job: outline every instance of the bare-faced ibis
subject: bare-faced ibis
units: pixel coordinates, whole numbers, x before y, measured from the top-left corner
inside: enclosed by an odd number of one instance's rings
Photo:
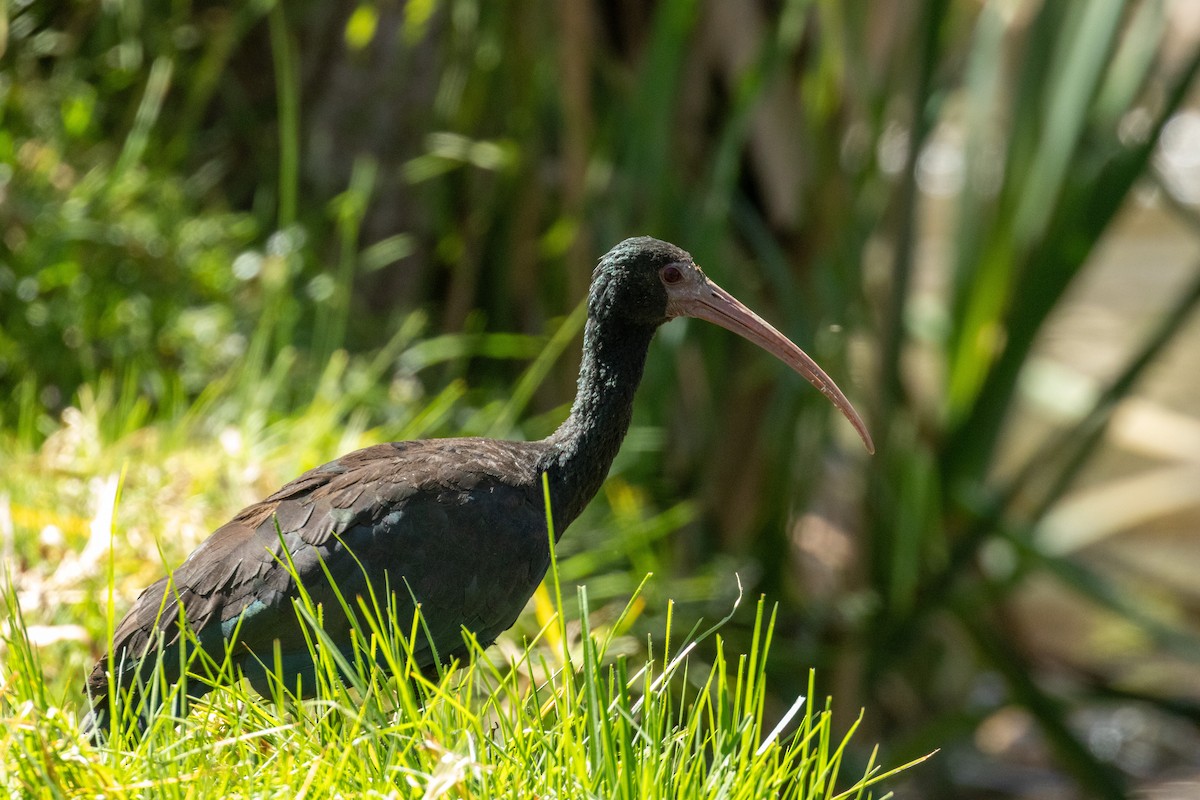
[[[289,685],[310,693],[315,682],[309,646],[295,606],[299,593],[295,576],[322,611],[322,626],[330,641],[349,651],[352,628],[332,588],[348,599],[388,587],[402,624],[412,619],[416,599],[427,627],[413,655],[421,668],[467,656],[463,628],[485,647],[511,626],[549,569],[549,547],[542,475],[547,476],[555,533],[560,536],[598,491],[627,431],[650,342],[658,326],[678,316],[705,319],[743,336],[798,371],[836,405],[874,452],[865,424],[833,381],[797,346],[705,276],[688,253],[671,244],[644,236],[621,242],[599,261],[591,284],[577,394],[568,417],[554,433],[539,442],[519,442],[477,438],[451,438],[382,444],[359,450],[311,470],[218,528],[170,575],[144,590],[114,631],[113,664],[101,657],[85,684],[94,709],[84,725],[98,732],[108,728],[109,686],[122,686],[123,703],[133,699],[157,659],[168,681],[178,680],[181,642],[193,641],[220,663],[233,636],[232,661],[259,693],[269,692],[267,675],[279,669]],[[215,680],[189,677],[188,695],[203,695]],[[195,637],[180,638],[181,617]]]

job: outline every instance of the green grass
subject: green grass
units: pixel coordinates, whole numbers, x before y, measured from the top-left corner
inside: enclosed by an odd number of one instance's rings
[[[449,669],[439,682],[427,682],[405,671],[399,680],[356,671],[349,687],[336,680],[331,659],[318,699],[300,704],[288,700],[282,689],[274,702],[260,699],[240,686],[222,689],[195,703],[187,717],[157,716],[141,738],[116,733],[111,746],[96,748],[80,737],[73,713],[48,702],[37,653],[24,638],[18,612],[11,611],[5,670],[3,751],[6,789],[25,796],[188,797],[342,796],[505,797],[756,797],[841,798],[872,796],[870,789],[898,772],[870,763],[859,778],[842,778],[844,751],[857,723],[838,736],[829,703],[817,709],[800,697],[776,726],[764,721],[764,667],[772,627],[759,603],[760,635],[751,654],[726,655],[717,636],[718,659],[698,678],[687,644],[667,662],[665,644],[662,660],[611,659],[602,633],[581,626],[586,635],[572,644],[579,671],[566,670],[544,646],[523,647],[512,662],[499,662],[480,651],[471,665]]]
[[[284,412],[279,398],[294,362],[276,357],[274,373],[255,383],[251,358],[175,417],[148,420],[132,389],[108,383],[86,392],[41,445],[13,431],[1,434],[0,526],[11,528],[0,674],[0,782],[14,796],[53,797],[376,797],[870,797],[900,770],[881,767],[872,748],[852,739],[862,718],[835,716],[830,701],[818,702],[812,673],[804,698],[781,698],[769,677],[775,606],[760,596],[748,647],[724,638],[722,630],[741,602],[741,590],[692,579],[692,594],[728,596],[722,621],[703,630],[692,605],[687,614],[638,568],[659,569],[648,547],[694,517],[687,505],[655,513],[617,467],[603,494],[554,550],[551,573],[526,614],[496,646],[431,678],[421,675],[407,658],[421,622],[387,613],[376,599],[340,598],[358,620],[358,651],[344,656],[327,647],[317,621],[323,612],[304,599],[296,606],[319,665],[317,699],[299,702],[280,679],[271,697],[259,697],[243,682],[219,689],[179,712],[187,683],[155,688],[164,702],[143,736],[130,734],[129,713],[105,747],[96,747],[81,734],[82,681],[98,653],[109,647],[116,618],[139,590],[181,560],[220,520],[299,470],[375,440],[444,433],[447,417],[464,430],[508,430],[518,410],[505,403],[472,407],[460,390],[399,403],[383,429],[365,426],[350,387],[371,384],[380,364],[407,358],[438,363],[439,353],[504,352],[508,339],[416,340],[414,325],[405,325],[384,355],[368,359],[337,353],[313,387],[309,402]],[[555,335],[545,356],[532,362],[526,382],[536,386],[563,346]],[[197,657],[188,667],[193,676],[229,668]],[[611,545],[588,548],[601,528]],[[382,651],[387,670],[368,669]],[[689,582],[671,585],[686,595]]]
[[[538,592],[540,628],[532,640],[486,652],[474,642],[471,663],[451,665],[433,679],[422,674],[409,659],[421,620],[404,620],[380,606],[378,598],[338,598],[354,612],[358,646],[352,655],[327,647],[318,621],[323,613],[304,596],[296,606],[318,668],[316,699],[299,702],[277,675],[272,698],[260,698],[241,683],[215,690],[178,717],[160,709],[140,735],[129,721],[140,709],[127,710],[105,746],[96,747],[79,733],[80,697],[55,695],[9,581],[4,667],[0,668],[1,773],[10,794],[33,797],[383,797],[729,797],[849,798],[873,796],[874,787],[905,768],[885,770],[871,758],[857,777],[843,777],[845,750],[859,722],[838,734],[829,699],[819,708],[811,703],[815,683],[776,720],[767,715],[766,668],[776,618],[763,597],[757,603],[753,639],[748,653],[729,653],[717,627],[673,641],[670,604],[665,637],[635,654],[616,652],[638,607],[638,594],[608,623],[592,611],[585,585],[578,587],[578,616],[566,616],[556,557],[546,586]],[[150,678],[164,709],[180,709],[188,680],[167,687]],[[188,664],[191,675],[230,669],[200,657]],[[697,643],[711,637],[717,657],[705,664],[694,655]],[[387,670],[370,669],[381,655]]]

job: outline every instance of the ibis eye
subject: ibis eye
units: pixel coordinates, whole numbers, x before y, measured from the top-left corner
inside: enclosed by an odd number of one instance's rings
[[[660,276],[663,283],[669,285],[676,284],[683,280],[684,276],[683,271],[677,266],[672,264],[665,267],[660,271]]]

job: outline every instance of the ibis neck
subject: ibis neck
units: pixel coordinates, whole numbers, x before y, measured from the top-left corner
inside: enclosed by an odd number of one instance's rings
[[[634,394],[641,379],[649,345],[655,328],[598,320],[589,316],[585,328],[583,354],[576,397],[570,415],[545,442],[550,446],[543,461],[543,469],[548,474],[556,534],[560,536],[568,524],[575,519],[600,488],[628,430],[632,415]]]

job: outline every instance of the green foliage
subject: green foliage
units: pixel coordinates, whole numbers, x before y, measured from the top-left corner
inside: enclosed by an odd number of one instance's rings
[[[162,154],[172,130],[161,123],[173,83],[191,77],[173,57],[176,49],[160,38],[158,25],[141,28],[137,4],[97,5],[98,19],[87,21],[88,33],[58,27],[48,5],[19,5],[9,27],[9,53],[0,102],[5,125],[0,140],[0,342],[0,419],[11,420],[20,413],[18,385],[30,386],[45,411],[56,412],[72,401],[79,386],[115,374],[117,382],[130,381],[152,402],[165,403],[196,394],[239,356],[259,301],[247,275],[229,267],[251,255],[246,249],[262,236],[253,216],[227,209],[212,196],[216,177],[211,166],[186,175]],[[184,40],[193,23],[176,19],[164,28]],[[59,67],[47,72],[47,59]]]
[[[1046,3],[1039,6],[1014,46],[1003,46],[1007,22],[999,5],[985,6],[974,22],[958,103],[952,112],[948,89],[927,75],[913,102],[924,114],[913,130],[901,199],[908,211],[894,232],[897,250],[877,418],[882,456],[869,473],[871,503],[866,507],[871,574],[879,605],[863,630],[868,683],[878,687],[898,678],[932,698],[934,681],[952,658],[929,660],[930,647],[944,635],[937,623],[949,621],[972,647],[978,669],[994,670],[1009,686],[1006,700],[1030,712],[1060,761],[1091,797],[1125,797],[1125,778],[1091,751],[1066,717],[1076,701],[1042,686],[1028,655],[1006,643],[995,628],[1007,603],[1033,575],[1047,575],[1088,602],[1128,614],[1139,605],[1118,583],[1077,556],[1049,549],[1038,527],[1089,465],[1113,411],[1200,303],[1200,278],[1191,283],[1087,409],[1014,463],[1008,439],[1016,435],[1021,389],[1047,322],[1062,306],[1065,293],[1089,267],[1093,251],[1146,172],[1162,129],[1195,82],[1200,52],[1194,52],[1171,73],[1155,73],[1155,53],[1165,24],[1160,5]],[[954,113],[960,117],[967,166],[952,218],[957,228],[950,257],[948,295],[938,320],[918,317],[909,275],[915,264],[918,157]],[[1161,644],[1194,661],[1196,631],[1183,631],[1144,609],[1129,615],[1153,637],[1173,631]],[[921,349],[937,360],[942,378],[932,386],[918,386],[902,377],[903,358]],[[917,30],[935,54],[944,46],[949,18],[931,11]],[[1120,135],[1123,116],[1145,114],[1145,129],[1136,137]],[[941,728],[963,699],[946,697],[945,717],[930,719],[929,728]],[[1017,70],[1013,86],[1004,84],[1009,69]]]
[[[1092,745],[1078,715],[1121,702],[1164,723],[1190,719],[1174,668],[1194,676],[1200,637],[1185,604],[1088,551],[1055,546],[1047,520],[1103,467],[1109,422],[1183,330],[1200,298],[1195,271],[1083,405],[1053,419],[1032,400],[1055,390],[1040,369],[1045,338],[1138,190],[1156,188],[1168,211],[1196,231],[1195,213],[1160,186],[1153,159],[1164,126],[1193,90],[1200,53],[1171,36],[1171,5],[1156,0],[851,4],[822,0],[735,4],[666,0],[609,13],[596,4],[450,2],[253,4],[206,10],[148,0],[124,3],[12,6],[0,101],[0,299],[0,522],[11,503],[18,590],[36,597],[83,585],[84,601],[32,606],[40,625],[79,622],[99,642],[101,576],[58,568],[83,546],[103,487],[88,480],[128,471],[116,550],[117,597],[129,597],[161,572],[153,544],[160,536],[170,564],[232,511],[321,460],[378,439],[459,433],[535,437],[554,428],[575,384],[570,362],[590,263],[624,235],[650,233],[685,245],[716,279],[804,345],[865,410],[880,453],[869,460],[816,392],[715,329],[664,327],[647,370],[634,427],[601,498],[563,541],[562,574],[615,614],[650,570],[670,589],[647,588],[638,622],[660,632],[667,596],[689,620],[727,604],[733,571],[780,602],[772,690],[793,697],[811,665],[847,700],[881,712],[865,719],[900,760],[944,745],[955,755],[926,764],[923,797],[977,791],[962,763],[988,763],[1009,794],[1021,790],[1010,764],[979,753],[977,733],[1007,711],[1028,717],[1049,759],[1090,796],[1125,797],[1131,780]],[[1095,613],[1118,618],[1146,657],[1173,665],[1133,684],[1106,670],[1047,671],[1036,649],[1012,633],[1010,611],[1035,582],[1048,582]],[[88,658],[79,646],[59,642],[48,685],[61,698]],[[728,649],[748,651],[758,628],[742,613],[722,630]]]

